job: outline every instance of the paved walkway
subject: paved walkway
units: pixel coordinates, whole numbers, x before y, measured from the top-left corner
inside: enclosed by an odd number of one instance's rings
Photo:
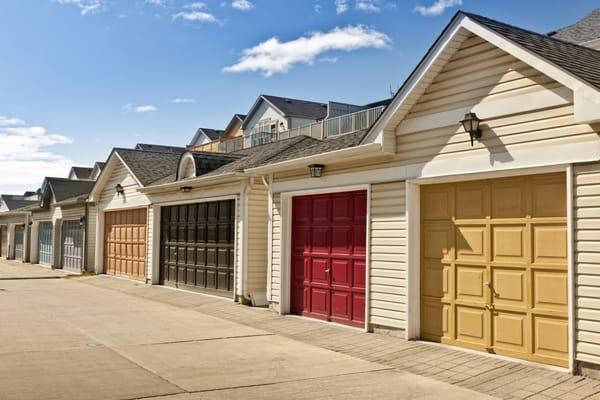
[[[110,289],[222,318],[336,352],[397,369],[492,396],[505,399],[525,399],[536,400],[559,399],[571,400],[586,399],[600,399],[600,381],[557,371],[552,369],[510,361],[496,357],[453,349],[433,344],[409,341],[396,337],[377,334],[368,334],[351,329],[293,316],[282,317],[269,310],[244,306],[229,301],[203,295],[154,286],[147,286],[104,276],[85,278],[85,283]]]
[[[31,279],[53,272],[41,268],[0,261],[0,272],[11,279],[0,279],[0,400],[128,400],[273,399],[377,399],[420,400],[442,398],[452,400],[492,399],[474,391],[331,350],[260,328],[261,322],[278,317],[268,311],[237,307],[222,299],[180,292],[107,277],[76,277],[44,279]],[[235,322],[235,311],[257,318],[253,324]],[[220,308],[227,316],[210,315],[202,311],[203,306],[215,313]],[[296,322],[281,319],[284,324]]]

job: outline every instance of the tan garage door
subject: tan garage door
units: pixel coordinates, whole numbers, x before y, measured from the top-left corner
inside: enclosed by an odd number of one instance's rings
[[[114,275],[127,277],[140,280],[144,279],[146,271],[146,235],[147,225],[146,221],[147,211],[146,209],[129,210],[112,212],[105,213],[105,224],[104,273]]]
[[[421,336],[425,339],[561,366],[568,366],[567,281],[567,246],[566,187],[564,174],[546,174],[526,177],[423,186],[421,198],[422,261],[421,266]]]

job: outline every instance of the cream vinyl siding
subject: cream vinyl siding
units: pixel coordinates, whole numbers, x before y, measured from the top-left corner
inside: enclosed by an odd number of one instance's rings
[[[420,163],[443,157],[458,157],[467,152],[488,152],[492,161],[495,153],[505,153],[520,146],[570,143],[586,141],[598,141],[598,136],[588,124],[574,124],[572,94],[558,83],[510,55],[477,37],[471,36],[463,44],[433,81],[396,130],[396,158],[403,164]],[[482,124],[483,138],[471,146],[469,136],[460,125],[461,111],[453,118],[447,119],[448,113],[453,116],[452,111],[470,109],[476,106],[484,109],[486,104],[491,105]],[[565,100],[548,107],[537,109],[529,104],[534,102],[542,96],[553,96]],[[511,100],[532,110],[525,112],[518,112],[510,106]],[[499,155],[498,162],[505,161]]]
[[[575,355],[577,360],[600,364],[600,162],[590,164],[578,165],[574,167],[574,238],[576,286],[576,337],[577,341]]]
[[[248,246],[246,268],[247,266],[247,293],[258,292],[265,293],[266,289],[268,262],[267,250],[268,210],[268,192],[262,183],[255,183],[247,195],[247,236],[246,245]]]
[[[95,259],[96,235],[97,211],[97,207],[93,205],[88,205],[88,214],[86,218],[86,229],[85,233],[86,237],[86,271],[93,272],[95,269]]]
[[[114,167],[101,192],[98,198],[98,206],[103,211],[115,210],[121,208],[133,208],[137,206],[144,207],[149,204],[148,198],[143,194],[137,191],[139,186],[135,179],[119,159]],[[118,197],[115,188],[117,184],[121,184],[124,190],[123,194]]]
[[[85,216],[85,206],[81,205],[83,206],[70,207],[68,208],[60,207],[61,213],[61,217],[63,221],[68,220],[75,220],[79,221],[81,217]],[[58,206],[57,209],[59,208]]]
[[[280,292],[281,284],[280,280],[281,276],[281,252],[282,242],[281,244],[282,232],[281,205],[281,196],[278,192],[273,194],[272,211],[272,245],[271,260],[272,264],[271,269],[271,294],[270,301],[274,303],[280,303]]]
[[[370,316],[369,323],[382,326],[406,329],[406,306],[407,236],[405,182],[394,182],[383,184],[376,184],[371,186],[370,213]]]
[[[154,226],[154,209],[151,207],[147,207],[147,226],[146,237],[147,249],[146,257],[147,263],[146,278],[146,282],[152,282],[153,268],[153,253],[154,249],[153,242],[152,238]],[[155,250],[160,252],[160,248]]]
[[[243,234],[244,228],[244,223],[242,217],[242,211],[241,196],[237,193],[235,199],[235,210],[236,214],[235,235],[235,248],[234,252],[235,256],[235,269],[234,273],[235,287],[235,291],[234,295],[238,296],[242,296],[242,284],[243,274],[241,273],[243,266],[242,244],[245,238]]]

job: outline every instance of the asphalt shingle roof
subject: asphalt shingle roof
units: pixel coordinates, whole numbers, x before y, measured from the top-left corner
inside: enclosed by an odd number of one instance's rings
[[[287,116],[313,118],[311,119],[319,120],[326,117],[328,109],[326,103],[287,98],[269,95],[263,95],[261,96],[271,103]]]
[[[51,189],[54,194],[55,200],[57,202],[81,197],[84,200],[90,192],[95,182],[87,180],[72,180],[65,178],[47,177],[46,180]]]
[[[548,36],[559,39],[579,44],[591,41],[596,39],[600,39],[600,8],[594,10],[576,23],[569,26],[558,29],[555,31],[548,33]]]
[[[562,40],[513,26],[471,13],[459,12],[499,34],[509,40],[537,55],[568,72],[598,89],[600,89],[600,51],[599,51]]]
[[[177,170],[178,163],[181,153],[166,152],[117,148],[115,150],[143,186],[147,186],[172,174]]]
[[[181,154],[187,150],[183,147],[163,145],[139,143],[135,146],[134,150],[151,151],[157,152],[172,153]]]
[[[73,168],[72,166],[72,171],[74,172],[77,179],[89,179],[90,176],[93,168],[87,167],[78,167],[74,166]]]
[[[9,211],[13,211],[29,206],[37,204],[40,201],[36,200],[27,200],[22,197],[24,196],[16,195],[2,195],[1,197],[3,202],[4,202]]]

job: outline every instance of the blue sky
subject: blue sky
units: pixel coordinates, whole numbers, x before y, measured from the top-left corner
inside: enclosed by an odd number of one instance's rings
[[[202,0],[1,0],[0,5],[0,46],[3,56],[0,65],[0,193],[19,192],[37,187],[45,175],[65,175],[71,165],[89,165],[98,160],[105,160],[113,146],[131,147],[137,142],[186,145],[198,127],[223,128],[234,113],[246,113],[259,93],[323,101],[332,100],[362,104],[388,97],[391,88],[398,88],[456,11],[462,9],[534,30],[544,32],[572,23],[600,5],[600,0],[517,0]]]

